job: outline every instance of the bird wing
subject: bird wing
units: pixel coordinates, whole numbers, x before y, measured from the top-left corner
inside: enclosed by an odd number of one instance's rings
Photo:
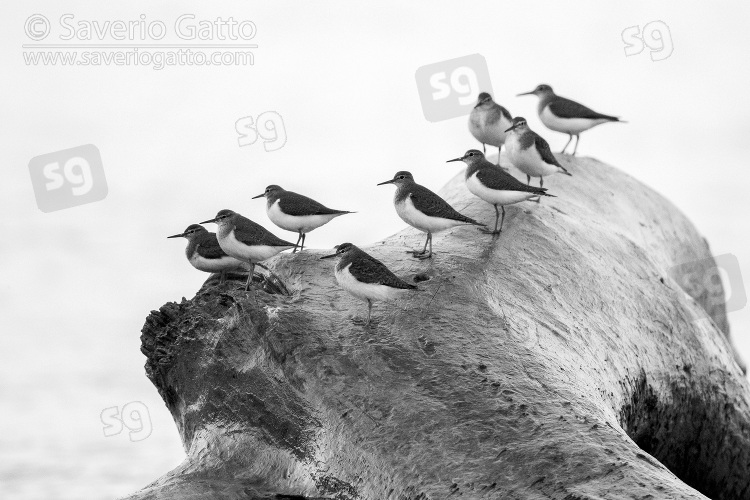
[[[512,116],[508,110],[502,106],[496,103],[490,109],[487,116],[487,123],[495,123],[500,121],[501,117],[505,117],[508,122],[512,122]]]
[[[214,233],[208,233],[198,241],[196,249],[201,257],[209,259],[219,259],[228,255],[222,250]]]
[[[423,186],[415,185],[410,194],[410,198],[416,209],[429,216],[464,222],[469,224],[482,225],[482,224],[470,218],[463,215],[454,209],[444,200],[438,195]]]
[[[506,191],[516,191],[540,194],[544,194],[547,190],[543,188],[534,187],[524,184],[511,175],[496,166],[488,166],[479,169],[476,174],[481,183],[491,189]]]
[[[238,221],[235,225],[234,230],[235,238],[239,241],[248,245],[286,246],[292,247],[294,244],[279,238],[258,224],[248,219]]]
[[[550,147],[547,141],[538,134],[534,133],[534,145],[539,153],[543,161],[546,163],[558,166],[567,172],[567,170],[558,162],[556,158],[552,152]]]
[[[581,104],[566,98],[560,97],[556,97],[549,105],[550,111],[555,115],[561,118],[575,118],[598,119],[605,119],[613,121],[619,121],[617,117],[606,115],[596,112]]]
[[[312,199],[296,193],[287,191],[283,195],[279,200],[279,206],[284,213],[293,216],[316,215],[324,215],[343,214],[349,212],[331,209]]]
[[[373,284],[379,284],[398,289],[416,289],[417,287],[403,281],[392,273],[383,263],[368,254],[361,252],[356,259],[353,259],[349,270],[356,279],[364,283]]]

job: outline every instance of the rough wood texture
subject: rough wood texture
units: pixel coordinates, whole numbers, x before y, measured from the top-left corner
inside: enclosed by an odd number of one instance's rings
[[[750,497],[750,392],[726,335],[728,328],[723,308],[711,305],[707,319],[700,302],[709,303],[700,289],[688,296],[667,271],[677,264],[707,265],[708,246],[688,220],[665,199],[628,176],[593,159],[559,157],[574,178],[551,177],[546,183],[557,198],[508,207],[504,232],[495,240],[468,226],[435,235],[435,259],[426,262],[412,259],[403,251],[422,245],[424,235],[410,228],[366,249],[406,280],[422,273],[421,291],[397,305],[376,304],[369,329],[359,323],[366,307],[336,287],[332,262],[317,260],[322,251],[280,255],[268,264],[284,280],[292,295],[244,294],[233,281],[220,287],[210,279],[193,299],[167,304],[147,318],[142,337],[147,372],[175,418],[188,456],[183,464],[129,499],[331,498],[344,499],[558,499],[562,500],[702,498],[739,499]],[[495,210],[468,193],[459,174],[441,192],[453,206],[472,218],[491,223]]]

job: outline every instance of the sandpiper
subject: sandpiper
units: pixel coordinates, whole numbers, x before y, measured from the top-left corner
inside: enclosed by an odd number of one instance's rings
[[[397,188],[394,198],[394,203],[397,213],[402,220],[416,229],[427,233],[427,238],[424,247],[421,251],[415,250],[410,252],[415,258],[426,259],[432,257],[432,234],[461,225],[470,225],[485,226],[485,225],[461,214],[455,210],[439,196],[430,190],[416,183],[411,173],[406,171],[398,171],[392,179],[381,183],[377,185],[395,184]],[[429,252],[426,250],[429,243]]]
[[[511,163],[527,176],[527,184],[530,184],[531,177],[540,177],[540,187],[543,187],[543,177],[558,172],[571,175],[557,160],[552,153],[547,141],[529,128],[526,121],[523,117],[517,117],[513,119],[512,126],[506,130],[510,132],[506,141],[506,150]]]
[[[500,165],[500,151],[502,146],[506,140],[506,129],[511,126],[512,116],[507,109],[493,101],[492,97],[489,93],[483,92],[478,95],[477,103],[470,114],[469,121],[469,129],[471,133],[476,139],[482,143],[484,152],[486,152],[485,144],[489,144],[498,148],[498,157],[497,164]]]
[[[393,301],[402,298],[404,291],[413,290],[419,290],[416,286],[403,281],[396,276],[381,262],[360,249],[351,243],[343,243],[335,247],[335,253],[321,257],[322,260],[334,257],[341,257],[335,268],[335,277],[340,286],[356,298],[366,301],[368,305],[368,313],[365,325],[369,325],[371,316],[372,302],[376,300]]]
[[[253,197],[253,199],[265,197],[267,201],[266,212],[271,221],[282,229],[298,233],[298,239],[293,252],[297,251],[298,245],[300,251],[304,248],[305,238],[307,233],[331,221],[333,218],[354,212],[331,209],[312,199],[294,192],[287,191],[277,185],[269,185],[262,194]]]
[[[496,214],[495,226],[493,231],[483,228],[479,228],[480,231],[494,235],[499,234],[502,230],[505,214],[504,206],[527,200],[536,196],[553,196],[546,193],[547,189],[533,187],[529,185],[525,185],[514,177],[486,160],[482,152],[473,149],[466,152],[464,156],[446,161],[448,162],[463,161],[467,166],[465,176],[465,181],[468,189],[476,196],[494,206]],[[499,205],[502,209],[502,219],[500,219]],[[500,220],[500,227],[498,230],[498,220]]]
[[[546,127],[552,130],[568,134],[569,140],[561,152],[563,154],[575,135],[576,141],[573,153],[575,156],[580,138],[580,133],[600,124],[608,122],[621,122],[618,117],[598,113],[583,105],[572,100],[556,95],[550,85],[540,84],[533,91],[522,93],[517,95],[535,95],[539,97],[538,112],[540,119]]]
[[[227,271],[240,270],[247,270],[247,264],[228,255],[222,250],[219,244],[215,233],[207,231],[203,226],[196,224],[192,224],[187,227],[183,233],[172,235],[167,238],[175,238],[184,237],[189,241],[186,250],[186,255],[191,265],[199,270],[210,273],[220,273],[220,283],[225,282],[225,274]]]
[[[296,246],[288,241],[280,239],[258,224],[228,209],[223,209],[218,212],[215,218],[200,223],[215,223],[219,226],[217,238],[221,249],[230,256],[249,264],[250,271],[246,285],[245,290],[249,290],[255,265],[283,251]]]

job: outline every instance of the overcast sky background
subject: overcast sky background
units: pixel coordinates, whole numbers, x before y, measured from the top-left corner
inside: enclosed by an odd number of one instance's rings
[[[273,183],[304,193],[333,207],[358,211],[309,234],[307,244],[314,248],[329,248],[345,240],[367,245],[405,227],[390,206],[393,190],[374,186],[404,168],[421,183],[437,191],[460,167],[444,162],[477,145],[467,130],[465,117],[431,123],[424,118],[414,72],[421,66],[476,53],[486,57],[496,100],[523,117],[559,151],[568,137],[543,128],[536,115],[536,97],[514,97],[542,82],[596,110],[624,117],[627,125],[604,125],[583,134],[579,152],[616,166],[664,195],[685,212],[709,241],[714,255],[735,254],[746,279],[750,272],[750,242],[748,238],[750,130],[750,102],[744,95],[750,86],[748,65],[750,4],[739,2],[693,6],[680,2],[474,2],[379,2],[370,6],[349,2],[182,2],[175,8],[138,0],[122,4],[35,2],[4,3],[0,22],[4,171],[0,192],[3,235],[0,256],[4,286],[0,287],[0,427],[0,497],[5,498],[111,498],[136,490],[178,464],[184,456],[175,427],[156,390],[145,377],[139,337],[146,315],[166,302],[192,296],[207,276],[191,268],[184,256],[185,241],[164,238],[231,207],[287,239],[295,237],[268,222],[263,201],[249,199]],[[178,66],[155,70],[148,66],[27,66],[23,60],[24,22],[37,12],[50,19],[53,31],[45,41],[59,43],[59,16],[70,12],[77,20],[162,20],[170,30],[179,14],[195,14],[196,20],[220,17],[252,20],[257,30],[254,66]],[[27,165],[34,156],[92,143],[100,149],[109,192],[105,200],[49,213],[38,210]],[[126,432],[105,438],[100,415],[103,409],[141,400],[148,409],[153,433],[146,439],[131,443]],[[657,20],[667,24],[675,50],[668,59],[652,61],[648,51],[626,58],[622,31]],[[283,117],[287,140],[281,149],[266,152],[262,140],[240,148],[235,122],[273,110]],[[747,307],[729,314],[735,342],[746,359],[750,360],[750,314]]]

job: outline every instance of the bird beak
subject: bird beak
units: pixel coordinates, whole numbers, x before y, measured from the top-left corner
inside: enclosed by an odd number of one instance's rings
[[[514,125],[509,128],[505,130],[506,133],[510,131],[515,129],[516,127],[516,125]]]
[[[213,219],[201,222],[198,224],[214,223],[216,222],[216,218]]]
[[[335,253],[333,254],[320,257],[320,260],[326,259],[330,258],[335,257],[339,254]]]
[[[379,187],[379,185],[383,185],[387,184],[394,183],[394,179],[390,179],[392,180],[385,181],[377,184]]]
[[[447,161],[445,162],[450,162],[463,161],[464,158],[462,157],[458,157],[460,158],[455,158]]]
[[[166,237],[169,239],[172,238],[176,238],[185,236],[185,234],[183,233],[179,234],[178,234]]]
[[[265,196],[265,193],[261,193],[261,194],[253,197],[250,199],[257,199]]]
[[[529,91],[531,92],[528,92],[517,94],[517,96],[532,95],[534,95],[535,92],[533,91]]]

